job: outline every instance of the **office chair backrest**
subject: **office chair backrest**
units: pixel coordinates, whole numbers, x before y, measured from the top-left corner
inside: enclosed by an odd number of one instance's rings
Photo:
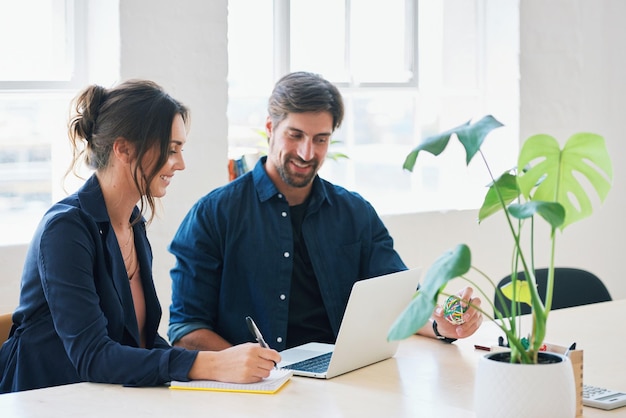
[[[552,306],[552,310],[612,300],[609,291],[600,279],[593,274],[587,271],[573,268],[557,267],[555,271]],[[548,268],[542,268],[535,271],[535,275],[539,292],[541,298],[545,303],[545,295],[547,282]],[[496,295],[494,302],[495,308],[499,310],[504,316],[505,313],[500,300]],[[523,303],[521,305],[521,314],[527,314],[531,312],[531,307]],[[512,280],[510,275],[502,279],[498,285],[498,289]],[[523,272],[518,273],[518,280],[524,280],[525,276]],[[510,300],[504,298],[507,307],[510,312]]]
[[[8,313],[4,314],[0,314],[0,346],[8,339],[9,335],[12,325],[12,313]]]

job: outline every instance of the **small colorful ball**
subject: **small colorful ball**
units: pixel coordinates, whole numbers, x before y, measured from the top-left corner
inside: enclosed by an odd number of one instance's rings
[[[445,319],[451,323],[456,325],[460,325],[464,323],[464,321],[462,317],[467,308],[462,306],[459,298],[455,295],[448,297],[443,307],[444,311],[444,315]]]

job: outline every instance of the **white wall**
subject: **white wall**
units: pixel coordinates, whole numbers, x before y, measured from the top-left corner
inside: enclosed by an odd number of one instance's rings
[[[621,280],[620,258],[623,247],[620,238],[626,235],[626,223],[618,211],[625,206],[624,186],[625,176],[620,164],[626,154],[620,131],[622,116],[621,98],[626,96],[626,85],[623,80],[626,67],[626,29],[620,19],[626,12],[626,3],[621,0],[553,0],[521,0],[521,129],[523,138],[535,133],[547,132],[563,140],[576,131],[587,130],[604,135],[613,158],[614,170],[614,186],[609,198],[593,217],[567,229],[563,238],[559,238],[558,264],[587,268],[603,278],[614,298],[626,298],[626,281]],[[149,233],[154,253],[154,274],[164,313],[161,330],[166,330],[170,294],[169,269],[173,261],[166,248],[179,222],[196,199],[215,187],[226,182],[227,134],[226,106],[227,102],[227,0],[188,0],[176,3],[166,0],[120,0],[121,78],[142,77],[154,79],[192,109],[192,126],[185,152],[187,169],[176,176],[163,202],[162,216],[150,226]],[[490,219],[478,227],[475,211],[448,212],[396,216],[384,218],[399,251],[409,266],[427,266],[444,251],[461,242],[467,242],[473,249],[474,264],[497,280],[509,272],[510,238],[500,234],[504,226],[500,219]],[[13,309],[19,292],[19,277],[26,248],[0,248],[0,260],[4,279],[0,281],[0,308]],[[546,248],[540,248],[539,264],[546,262]],[[251,63],[251,72],[260,63]]]

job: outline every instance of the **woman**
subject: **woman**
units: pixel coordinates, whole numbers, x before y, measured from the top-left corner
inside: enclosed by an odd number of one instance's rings
[[[175,172],[186,168],[181,154],[185,141],[189,111],[152,81],[132,80],[110,89],[93,85],[87,88],[76,98],[69,131],[74,152],[73,169],[83,160],[96,171],[77,192],[56,204],[45,214],[35,233],[26,257],[21,286],[20,303],[13,315],[13,332],[0,351],[0,393],[31,389],[84,381],[114,383],[135,386],[159,385],[172,380],[208,379],[235,382],[254,382],[268,376],[275,363],[281,360],[277,352],[249,343],[218,352],[185,350],[170,346],[157,332],[161,310],[151,275],[152,253],[146,234],[143,213],[149,209],[151,221],[155,208],[155,199],[164,196]]]

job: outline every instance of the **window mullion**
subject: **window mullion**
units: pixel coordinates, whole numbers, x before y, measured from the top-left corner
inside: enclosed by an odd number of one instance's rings
[[[419,58],[418,53],[418,13],[417,0],[406,0],[406,34],[405,38],[407,41],[405,44],[405,53],[407,70],[411,73],[408,84],[413,87],[417,87],[418,83],[418,62]]]
[[[352,70],[351,47],[352,42],[351,33],[351,0],[345,0],[345,8],[344,25],[345,35],[344,68],[347,73],[349,82],[348,83],[349,86],[354,86],[354,79]]]
[[[274,33],[274,62],[274,78],[277,79],[291,71],[290,43],[290,0],[274,0],[273,3],[274,10],[273,11],[274,23],[273,27]]]

